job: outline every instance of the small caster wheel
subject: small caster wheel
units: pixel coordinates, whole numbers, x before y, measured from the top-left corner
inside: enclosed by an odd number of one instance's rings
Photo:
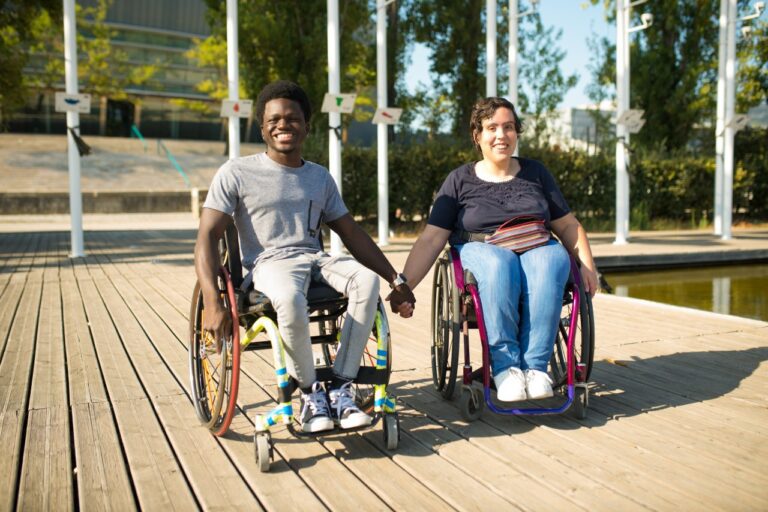
[[[271,436],[269,432],[257,432],[254,437],[256,462],[261,472],[269,472],[270,468],[270,464],[273,457],[272,444]]]
[[[383,418],[384,421],[383,426],[383,430],[384,442],[386,449],[392,451],[397,449],[400,438],[400,432],[399,419],[396,414],[386,414]]]
[[[575,418],[580,419],[585,419],[587,414],[588,396],[588,390],[584,387],[576,387],[574,399],[572,404],[573,412]]]
[[[485,403],[482,389],[471,387],[465,387],[462,391],[459,401],[459,405],[460,413],[463,419],[469,422],[475,421],[481,416]]]

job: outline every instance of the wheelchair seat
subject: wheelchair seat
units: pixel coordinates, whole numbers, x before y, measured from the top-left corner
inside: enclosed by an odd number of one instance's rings
[[[328,310],[335,312],[343,307],[347,301],[347,297],[326,284],[313,281],[310,285],[307,295],[308,306],[310,313],[322,310]],[[262,315],[274,315],[275,311],[268,297],[261,292],[253,288],[246,292],[238,291],[237,298],[238,310],[244,313]]]

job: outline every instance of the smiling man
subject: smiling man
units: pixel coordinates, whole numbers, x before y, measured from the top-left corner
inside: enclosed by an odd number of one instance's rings
[[[253,286],[269,298],[277,313],[279,329],[285,345],[289,372],[299,383],[302,405],[299,419],[303,432],[318,432],[331,429],[337,423],[342,429],[369,425],[372,419],[356,406],[350,384],[357,374],[365,345],[372,328],[379,295],[379,274],[393,286],[393,303],[406,303],[397,310],[403,316],[411,316],[414,297],[401,275],[397,273],[370,236],[353,220],[342,200],[334,181],[326,168],[303,159],[300,151],[308,134],[311,108],[306,92],[290,81],[277,81],[266,86],[259,95],[256,105],[256,118],[267,148],[267,152],[230,160],[219,169],[210,186],[201,217],[195,253],[195,267],[203,293],[205,312],[202,326],[218,339],[229,335],[232,326],[221,302],[215,280],[219,266],[217,245],[231,219],[235,222],[239,235],[242,263],[248,272],[243,287]],[[347,295],[349,302],[338,353],[334,363],[334,378],[326,395],[325,383],[317,382],[310,339],[306,294],[311,281],[322,282]],[[353,256],[331,256],[323,251],[320,235],[323,222],[337,233]]]

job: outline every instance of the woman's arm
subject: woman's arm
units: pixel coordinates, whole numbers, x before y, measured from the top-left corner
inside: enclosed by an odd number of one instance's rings
[[[416,287],[425,276],[443,249],[452,231],[428,224],[413,246],[406,261],[403,273],[407,278],[412,290]]]
[[[581,270],[582,275],[587,292],[592,296],[599,290],[597,271],[586,232],[583,227],[573,214],[569,213],[564,216],[551,222],[552,229],[568,250],[581,261],[582,265]]]

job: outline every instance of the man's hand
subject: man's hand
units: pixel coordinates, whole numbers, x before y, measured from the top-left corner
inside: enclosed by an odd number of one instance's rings
[[[409,286],[405,283],[398,286],[387,296],[385,300],[390,301],[391,310],[404,318],[408,318],[412,316],[416,300]]]
[[[222,341],[230,336],[232,331],[232,321],[229,311],[223,307],[217,300],[213,307],[205,307],[203,311],[202,326],[203,331],[209,333],[215,341],[217,353],[221,353]]]

